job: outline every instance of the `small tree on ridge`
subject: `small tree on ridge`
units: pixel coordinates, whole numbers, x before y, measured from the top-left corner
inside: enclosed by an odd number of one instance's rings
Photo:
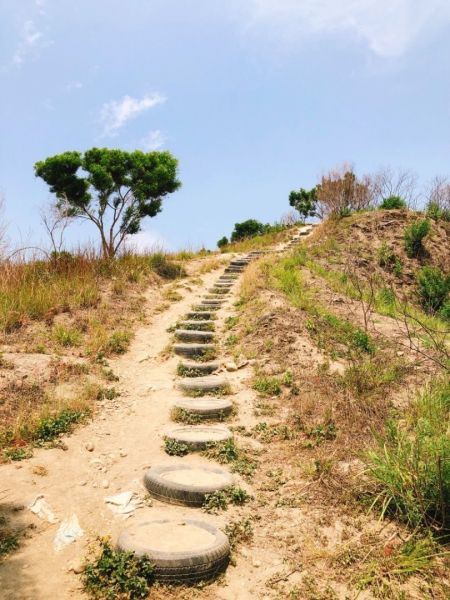
[[[141,151],[126,152],[118,149],[93,148],[83,153],[71,151],[50,157],[35,164],[35,174],[48,184],[51,192],[56,195],[56,208],[63,215],[70,218],[84,219],[93,223],[99,231],[103,257],[114,258],[128,235],[140,232],[142,220],[146,217],[153,217],[161,211],[163,198],[178,189],[181,184],[177,177],[178,160],[166,151],[145,153]]]

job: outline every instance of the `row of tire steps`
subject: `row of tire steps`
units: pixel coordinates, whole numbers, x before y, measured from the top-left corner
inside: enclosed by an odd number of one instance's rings
[[[173,409],[183,411],[197,420],[206,420],[208,424],[192,425],[176,425],[166,432],[165,443],[193,452],[203,450],[213,443],[225,442],[234,436],[228,428],[217,422],[231,414],[234,406],[229,397],[232,390],[226,377],[220,374],[221,363],[217,358],[217,333],[215,329],[216,316],[228,300],[239,276],[250,262],[267,253],[254,250],[245,257],[232,260],[198,305],[192,307],[176,325],[174,335],[176,342],[173,347],[174,354],[180,358],[177,371],[180,376],[174,386],[183,394],[173,404]],[[181,521],[167,519],[144,522],[127,529],[119,536],[118,545],[121,549],[148,556],[154,564],[156,580],[169,583],[178,582],[189,584],[212,579],[227,567],[230,551],[229,540],[223,532],[209,523],[195,518]],[[195,508],[203,505],[206,495],[228,488],[234,483],[234,476],[220,466],[188,465],[173,457],[172,463],[153,466],[144,476],[144,484],[151,496],[160,501]],[[291,247],[292,241],[286,245],[285,250]]]

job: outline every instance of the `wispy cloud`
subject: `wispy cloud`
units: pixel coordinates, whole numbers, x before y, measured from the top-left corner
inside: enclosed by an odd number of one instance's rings
[[[166,98],[157,93],[154,93],[143,97],[139,99],[127,95],[121,100],[108,102],[103,105],[100,112],[100,122],[103,128],[102,136],[113,136],[117,135],[118,130],[122,128],[128,121],[138,116],[147,110],[165,102]]]
[[[66,84],[66,90],[69,92],[80,89],[83,87],[83,83],[79,81],[71,81]]]
[[[402,55],[425,29],[443,25],[450,20],[450,3],[445,0],[371,0],[249,0],[251,26],[266,24],[286,39],[297,42],[316,34],[348,32],[365,41],[373,52],[382,57],[393,57]]]
[[[163,147],[166,141],[165,135],[159,130],[152,130],[138,142],[138,147],[146,151],[151,151],[158,150]]]
[[[43,45],[43,33],[39,31],[32,20],[28,20],[23,23],[19,44],[13,57],[13,63],[20,66],[30,54],[34,54],[37,49],[38,48]]]
[[[147,253],[167,250],[169,246],[168,242],[159,233],[146,230],[144,230],[136,234],[126,236],[126,245],[129,250],[132,250],[137,253]]]

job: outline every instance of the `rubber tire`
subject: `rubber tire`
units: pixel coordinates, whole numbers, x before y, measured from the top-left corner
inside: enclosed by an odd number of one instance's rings
[[[204,394],[211,392],[217,392],[225,388],[229,387],[229,383],[225,377],[212,375],[211,376],[192,378],[186,378],[179,380],[176,384],[177,388],[185,392],[200,392]]]
[[[200,581],[209,581],[225,570],[229,563],[230,546],[227,536],[222,532],[210,524],[195,520],[187,519],[185,523],[204,528],[216,537],[215,541],[211,547],[197,552],[158,552],[134,541],[131,532],[132,527],[123,531],[119,536],[116,546],[121,550],[134,552],[137,556],[147,556],[154,566],[154,575],[156,580],[165,583],[173,583],[194,584]],[[133,527],[143,527],[153,522],[165,523],[171,521],[167,519],[160,519],[141,523]]]
[[[193,330],[187,330],[177,329],[174,333],[175,337],[179,340],[185,342],[210,342],[214,341],[215,336],[214,332],[209,331]]]
[[[189,371],[189,373],[182,375],[185,377],[197,377],[202,376],[213,373],[219,370],[221,366],[220,362],[213,361],[209,362],[197,362],[193,361],[191,362],[185,361],[181,361],[179,364],[183,367]]]
[[[223,469],[218,467],[202,466],[207,472],[218,473],[227,477],[227,481],[223,485],[217,486],[206,485],[198,486],[177,483],[167,479],[162,476],[166,471],[175,470],[188,470],[193,468],[189,465],[179,463],[172,465],[167,465],[155,466],[146,471],[144,478],[144,484],[150,495],[158,500],[172,504],[183,505],[191,507],[202,507],[206,495],[226,488],[232,486],[235,480],[233,476]]]
[[[174,408],[180,408],[192,415],[194,415],[202,419],[209,419],[220,420],[232,413],[233,407],[232,402],[226,399],[209,399],[207,406],[197,407],[193,407],[198,399],[180,399],[174,403]],[[221,408],[213,405],[220,401],[222,404]]]
[[[213,344],[175,344],[173,348],[176,355],[181,356],[189,357],[196,356],[202,356],[209,352],[213,352],[216,350],[216,346]]]
[[[206,449],[210,443],[215,441],[209,439],[189,440],[183,437],[183,430],[202,429],[218,429],[224,432],[222,439],[216,440],[216,443],[221,443],[233,438],[232,432],[227,427],[212,425],[195,425],[193,426],[184,426],[173,427],[172,429],[165,433],[165,437],[187,445],[190,451],[200,451]],[[179,433],[172,434],[170,433],[175,430]],[[206,433],[204,437],[208,437]]]

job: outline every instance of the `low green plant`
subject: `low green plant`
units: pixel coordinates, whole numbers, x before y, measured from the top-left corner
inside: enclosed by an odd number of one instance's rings
[[[384,241],[377,251],[378,264],[382,267],[398,276],[402,275],[403,269],[403,265],[401,260],[389,246]]]
[[[416,535],[410,537],[410,539],[391,552],[381,557],[369,560],[363,567],[362,571],[355,576],[356,587],[361,590],[369,588],[375,593],[376,597],[383,598],[393,597],[398,598],[404,598],[402,592],[394,596],[392,585],[404,582],[410,577],[416,575],[427,577],[432,573],[437,557],[444,554],[440,549],[430,534],[424,536]]]
[[[406,201],[400,197],[395,195],[391,195],[391,196],[384,198],[379,206],[380,209],[390,210],[395,209],[403,209],[407,208]]]
[[[183,423],[188,425],[192,425],[200,423],[202,419],[199,415],[190,412],[180,407],[174,407],[171,411],[171,418],[173,421]]]
[[[239,320],[239,317],[237,316],[230,316],[225,319],[225,325],[226,329],[231,329],[236,326]]]
[[[275,377],[262,376],[258,376],[254,379],[252,387],[262,395],[265,396],[277,396],[281,394],[282,388],[279,380]]]
[[[183,456],[189,453],[189,449],[188,445],[178,441],[172,438],[166,437],[164,441],[165,445],[164,449],[167,454],[173,456]]]
[[[244,489],[237,486],[231,486],[229,487],[210,494],[206,494],[203,505],[203,509],[208,513],[215,514],[222,510],[226,510],[229,504],[233,504],[242,505],[249,501],[251,497]]]
[[[103,352],[107,355],[112,354],[124,354],[127,350],[129,346],[132,337],[130,332],[121,331],[117,331],[112,334],[108,339],[105,344],[103,348]]]
[[[209,447],[204,451],[204,455],[209,459],[216,460],[222,464],[230,464],[232,472],[236,472],[250,479],[258,466],[258,462],[250,457],[247,451],[237,446],[234,440],[231,439],[224,442],[209,445]]]
[[[422,306],[428,312],[434,313],[440,309],[449,298],[450,288],[450,275],[443,273],[438,267],[425,266],[418,271],[417,278],[419,289],[419,294]]]
[[[252,522],[250,518],[244,518],[236,521],[233,521],[226,525],[225,530],[225,534],[227,535],[232,550],[235,550],[238,545],[242,543],[248,543],[252,540],[254,535]]]
[[[41,443],[50,442],[64,433],[70,432],[72,429],[74,424],[78,423],[86,419],[89,413],[86,410],[82,411],[66,409],[59,413],[42,417],[38,422],[35,432],[35,439],[37,444]]]
[[[154,567],[147,556],[137,556],[132,552],[121,551],[113,549],[108,540],[101,539],[99,555],[95,557],[86,565],[82,574],[84,589],[91,598],[102,600],[116,600],[120,598],[132,600],[140,598],[147,598],[154,579]]]
[[[230,334],[225,340],[225,344],[227,347],[231,347],[235,346],[238,342],[238,338],[236,335],[232,334]]]
[[[413,527],[424,525],[446,529],[450,528],[450,515],[448,509],[450,505],[450,439],[448,435],[450,403],[450,383],[446,381],[438,381],[426,388],[412,403],[403,421],[392,419],[387,423],[385,434],[377,438],[377,447],[366,455],[368,473],[377,484],[373,506],[379,507],[382,515],[394,514]]]
[[[431,228],[430,222],[427,218],[423,220],[420,220],[413,223],[405,229],[404,236],[405,248],[408,258],[414,258],[418,257],[424,253],[423,241],[430,232]]]
[[[70,347],[79,346],[81,342],[81,335],[78,330],[62,326],[63,325],[56,325],[53,329],[53,337],[57,343],[64,347]]]
[[[29,447],[10,447],[3,450],[3,454],[4,458],[13,461],[19,461],[27,459],[33,457],[33,450]]]

